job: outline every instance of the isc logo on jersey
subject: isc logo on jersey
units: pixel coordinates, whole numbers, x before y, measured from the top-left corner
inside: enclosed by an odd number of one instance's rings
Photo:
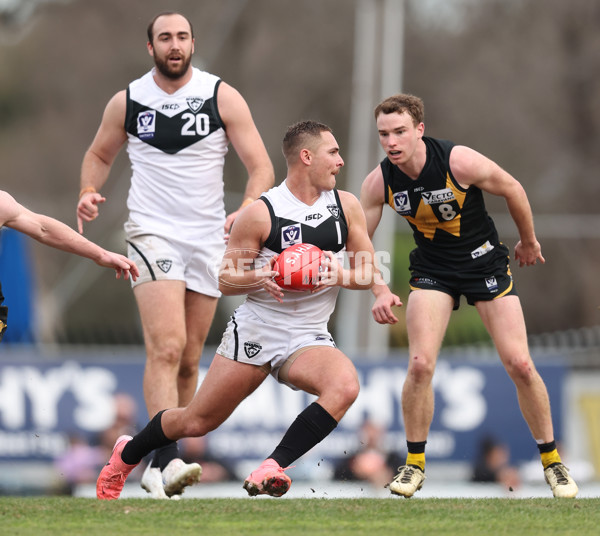
[[[139,113],[137,119],[137,127],[138,137],[141,139],[146,139],[154,137],[156,121],[156,111],[152,110],[148,110]]]
[[[421,194],[424,202],[427,205],[446,203],[450,201],[455,200],[454,194],[450,188],[428,192],[424,192]]]

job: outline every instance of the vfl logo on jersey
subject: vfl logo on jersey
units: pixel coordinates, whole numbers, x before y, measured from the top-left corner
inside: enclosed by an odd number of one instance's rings
[[[287,226],[282,228],[281,246],[283,250],[284,249],[294,244],[302,242],[302,234],[300,224]]]
[[[471,255],[473,259],[475,259],[484,255],[488,253],[494,249],[494,246],[488,241],[486,241],[486,243],[471,252]]]
[[[147,110],[138,114],[137,121],[137,131],[139,139],[148,139],[154,137],[156,120],[156,111],[152,110]]]
[[[193,112],[197,112],[203,105],[204,103],[204,99],[197,97],[187,97],[186,101],[188,106]]]
[[[249,341],[244,343],[244,349],[245,353],[249,359],[253,358],[254,357],[262,350],[262,346],[258,343]]]
[[[337,205],[331,204],[333,205],[327,205],[327,208],[335,219],[339,219],[340,215],[340,209]]]
[[[489,291],[492,292],[497,292],[498,290],[498,284],[496,278],[493,276],[485,279],[486,285]]]
[[[172,261],[168,259],[160,259],[156,261],[157,266],[165,273],[168,273],[172,266]]]
[[[401,192],[395,193],[393,196],[394,208],[396,212],[402,215],[411,213],[411,206],[410,201],[407,190]]]
[[[428,192],[424,192],[421,194],[423,200],[426,205],[431,205],[436,204],[447,203],[450,201],[455,200],[454,194],[450,188]]]

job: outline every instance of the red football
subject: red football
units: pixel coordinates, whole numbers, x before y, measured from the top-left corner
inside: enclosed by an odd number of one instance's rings
[[[322,258],[323,253],[321,249],[311,244],[301,243],[286,248],[278,257],[272,268],[280,274],[274,280],[281,288],[291,290],[309,290],[313,289],[318,281]]]

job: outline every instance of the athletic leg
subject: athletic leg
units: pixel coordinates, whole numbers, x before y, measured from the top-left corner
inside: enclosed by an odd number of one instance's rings
[[[357,372],[351,361],[338,349],[326,346],[310,348],[300,354],[285,373],[285,378],[280,374],[281,379],[304,391],[317,396],[317,400],[301,412],[286,432],[280,443],[259,468],[252,472],[245,481],[244,487],[250,495],[265,494],[280,496],[287,492],[291,484],[291,480],[284,472],[285,468],[307,452],[331,433],[359,394],[359,386]]]
[[[549,400],[545,384],[537,371],[529,353],[525,323],[519,298],[515,294],[494,300],[477,302],[476,307],[495,345],[501,360],[509,375],[515,384],[520,408],[535,440],[540,443],[547,443],[554,440],[553,428]]]
[[[425,479],[425,446],[434,412],[434,397],[432,381],[438,355],[454,305],[454,298],[448,294],[435,290],[413,290],[409,296],[407,306],[407,330],[409,342],[409,361],[407,374],[402,393],[402,408],[407,441],[408,453],[405,465],[398,468],[398,473],[389,486],[391,492],[408,498],[421,488]]]
[[[177,380],[178,400],[178,406],[183,407],[189,404],[193,398],[198,386],[199,363],[201,358],[205,342],[215,314],[218,299],[210,296],[187,290],[185,294],[185,311],[186,343],[183,349],[179,367]]]
[[[515,294],[494,300],[477,302],[476,306],[483,321],[494,342],[502,362],[516,387],[519,406],[539,449],[546,479],[555,497],[575,497],[578,491],[577,486],[562,463],[555,445],[549,398],[546,387],[534,364],[529,352],[524,318],[519,298]]]

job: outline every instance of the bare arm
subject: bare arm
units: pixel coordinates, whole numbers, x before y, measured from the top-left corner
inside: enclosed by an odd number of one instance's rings
[[[50,217],[32,212],[21,205],[11,196],[5,192],[0,192],[0,221],[4,226],[14,229],[27,235],[46,245],[93,260],[98,265],[115,269],[117,278],[123,275],[126,280],[130,274],[135,281],[140,272],[134,262],[121,255],[107,251],[82,236],[62,222]]]
[[[254,123],[249,107],[240,93],[228,84],[222,82],[219,87],[217,98],[219,112],[226,128],[227,135],[240,159],[247,170],[248,178],[243,201],[241,208],[247,205],[273,186],[274,182],[274,170],[261,137]],[[225,228],[225,234],[229,233],[232,224],[240,209],[227,217]]]
[[[361,191],[360,202],[365,215],[369,237],[372,238],[381,219],[383,207],[385,203],[384,190],[384,182],[381,167],[377,166],[366,178],[362,186]],[[375,321],[381,324],[394,324],[398,322],[398,319],[392,311],[392,307],[399,306],[403,306],[400,297],[392,293],[389,287],[382,278],[379,270],[377,270],[375,282],[371,290],[375,298],[375,302],[372,308],[372,313]]]
[[[455,146],[450,155],[450,167],[455,178],[464,188],[473,185],[488,193],[504,197],[509,211],[518,229],[520,240],[515,247],[515,260],[519,261],[520,266],[536,264],[538,258],[542,263],[546,262],[541,253],[541,248],[535,234],[532,211],[525,190],[517,180],[491,160],[477,152],[465,146]]]
[[[81,192],[77,210],[78,231],[83,233],[83,221],[90,222],[98,216],[98,204],[103,203],[106,199],[98,193],[108,178],[113,162],[127,138],[124,126],[126,109],[126,91],[124,90],[115,95],[106,106],[100,126],[91,145],[84,155],[81,171]]]
[[[219,289],[225,295],[235,295],[246,294],[262,288],[266,290],[280,302],[284,296],[281,288],[271,279],[277,274],[272,269],[274,257],[262,268],[255,268],[254,262],[270,232],[271,222],[267,206],[261,201],[256,201],[242,210],[232,228],[231,233],[219,272]]]

